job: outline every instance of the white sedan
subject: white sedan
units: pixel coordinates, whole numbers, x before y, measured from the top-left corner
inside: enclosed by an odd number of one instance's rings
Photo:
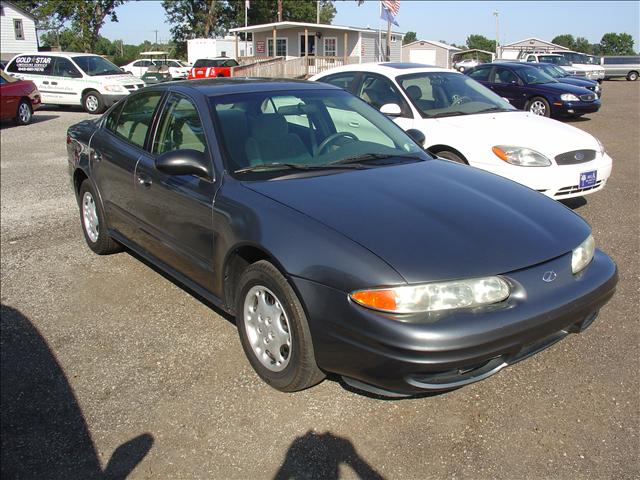
[[[328,70],[309,79],[339,86],[359,97],[389,116],[404,130],[417,129],[425,135],[424,148],[437,156],[483,169],[518,182],[557,200],[586,195],[601,190],[605,185],[611,173],[612,161],[599,140],[584,131],[552,119],[517,110],[505,100],[477,82],[462,74],[450,70],[407,63],[383,63],[351,65]]]
[[[173,79],[186,79],[191,67],[185,62],[174,59],[160,59],[142,58],[129,63],[121,67],[123,71],[128,72],[138,77],[142,77],[147,71],[149,67],[153,65],[157,66],[165,63],[169,68],[169,72]]]

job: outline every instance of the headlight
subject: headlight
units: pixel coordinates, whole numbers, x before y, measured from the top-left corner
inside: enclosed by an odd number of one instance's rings
[[[350,293],[349,297],[358,304],[376,310],[393,313],[415,313],[473,307],[495,303],[508,298],[510,291],[509,285],[499,277],[490,277],[470,279],[382,289],[362,290]]]
[[[589,235],[585,241],[572,251],[572,270],[573,274],[576,274],[583,270],[591,261],[593,259],[595,248],[595,242],[593,236]]]
[[[561,100],[564,101],[568,102],[573,101],[579,101],[579,99],[576,95],[568,93],[567,93],[560,95]]]
[[[601,90],[601,86],[598,84],[597,83],[594,87],[594,91],[596,92],[600,92]]]
[[[124,90],[124,88],[120,85],[107,85],[104,87],[106,91],[113,92],[120,92]]]
[[[494,154],[504,161],[511,164],[519,166],[528,166],[533,167],[550,166],[551,162],[548,158],[538,152],[527,148],[500,145],[492,147]]]
[[[603,156],[605,153],[605,148],[601,141],[597,138],[596,139],[596,140],[599,146],[599,150],[601,155]]]

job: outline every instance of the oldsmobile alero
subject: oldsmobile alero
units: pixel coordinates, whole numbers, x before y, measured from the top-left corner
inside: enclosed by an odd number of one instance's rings
[[[421,132],[402,130],[374,108],[339,88],[319,83],[249,79],[186,81],[152,86],[128,96],[100,118],[81,122],[68,129],[69,168],[86,243],[96,254],[107,254],[127,247],[236,318],[241,344],[253,368],[263,380],[280,391],[298,391],[320,382],[327,373],[335,373],[357,388],[385,395],[409,395],[432,390],[447,390],[481,380],[591,324],[601,307],[612,297],[617,281],[617,267],[605,253],[596,249],[589,225],[569,209],[539,193],[495,175],[431,156],[420,148]]]

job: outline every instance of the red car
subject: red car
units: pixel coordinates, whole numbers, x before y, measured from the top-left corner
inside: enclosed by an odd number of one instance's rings
[[[36,86],[32,81],[24,80],[19,80],[4,73],[4,71],[0,70],[0,120],[13,119],[19,125],[25,125],[30,123],[32,118],[33,112],[41,106],[41,96]]]
[[[208,59],[199,59],[198,58],[189,72],[188,79],[192,80],[195,79],[222,77],[230,77],[232,74],[232,69],[239,65],[237,61],[233,59],[225,57],[220,58]]]

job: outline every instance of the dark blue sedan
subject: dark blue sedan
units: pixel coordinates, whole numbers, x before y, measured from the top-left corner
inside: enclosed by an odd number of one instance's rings
[[[98,255],[129,249],[235,318],[242,347],[258,375],[277,390],[292,391],[308,388],[333,372],[357,388],[395,396],[455,388],[481,380],[589,326],[613,294],[617,283],[617,267],[607,255],[596,248],[589,224],[569,209],[536,191],[487,172],[431,156],[420,147],[425,138],[417,130],[405,132],[380,112],[340,88],[321,83],[247,79],[166,82],[139,90],[114,106],[103,117],[70,126],[67,137],[70,177],[77,198],[85,243]],[[154,294],[147,287],[130,282],[143,295]],[[130,309],[134,319],[137,305],[118,305]],[[577,365],[562,365],[567,369],[577,374]]]
[[[585,88],[595,93],[600,99],[602,91],[600,83],[595,80],[591,80],[584,77],[580,77],[570,74],[565,70],[554,64],[538,62],[540,63],[527,63],[530,65],[541,70],[548,75],[555,79],[559,82]]]
[[[537,115],[559,117],[567,116],[576,117],[599,111],[601,103],[596,93],[583,87],[560,82],[547,74],[542,70],[530,64],[514,62],[515,63],[497,63],[481,65],[468,70],[464,73],[506,99],[515,107],[522,110],[527,110]]]

